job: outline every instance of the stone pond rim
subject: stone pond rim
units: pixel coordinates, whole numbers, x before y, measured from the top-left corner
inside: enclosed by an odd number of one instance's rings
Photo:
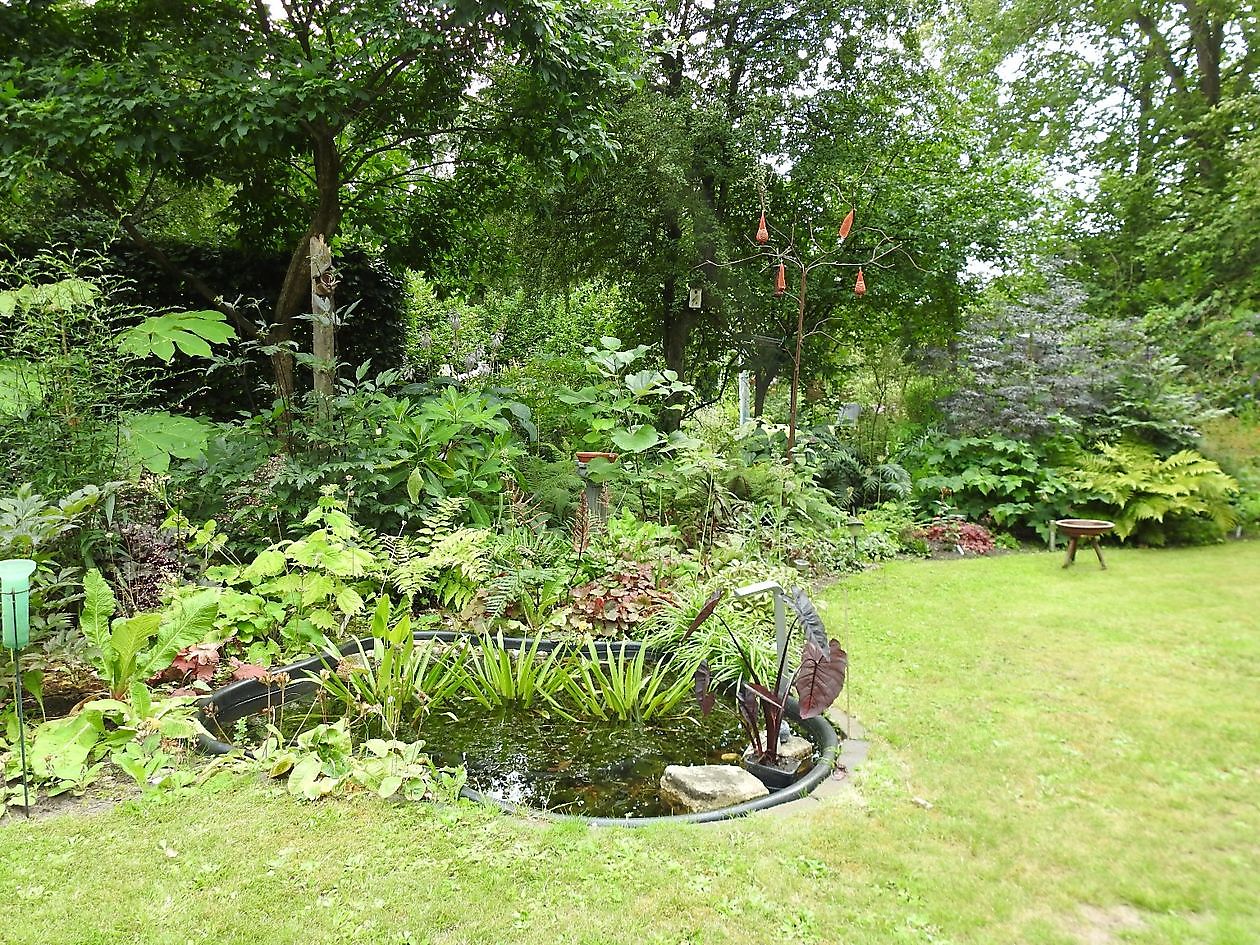
[[[820,754],[813,767],[797,781],[768,795],[726,808],[702,812],[644,817],[587,817],[522,806],[484,795],[466,786],[461,793],[467,799],[496,806],[506,812],[557,821],[573,820],[599,826],[641,826],[657,823],[702,823],[732,819],[800,799],[811,793],[832,775],[840,754],[840,738],[835,728],[822,716],[799,721],[795,700],[789,702],[789,714],[812,739]],[[251,679],[228,684],[197,702],[199,719],[206,726],[213,720],[221,730],[239,719],[279,706],[314,689],[313,680],[321,670],[332,666],[329,656],[317,655],[272,671],[273,676],[287,675],[289,682],[283,687]],[[593,644],[600,656],[605,657],[623,652],[634,655],[643,647],[636,641],[597,641]],[[448,631],[416,631],[412,637],[418,641],[458,642],[469,640],[469,635]],[[202,733],[198,745],[208,754],[221,755],[233,751],[233,745]],[[371,648],[374,639],[367,637],[345,643],[340,649],[342,656]],[[511,649],[533,644],[532,638],[503,638],[503,644]],[[545,652],[572,644],[568,641],[542,640],[538,649]]]

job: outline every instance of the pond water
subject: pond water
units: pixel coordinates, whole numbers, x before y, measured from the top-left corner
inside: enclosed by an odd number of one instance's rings
[[[733,706],[720,701],[706,718],[692,705],[673,717],[642,724],[607,720],[575,721],[537,709],[508,708],[492,713],[475,704],[456,701],[426,717],[417,729],[400,737],[424,739],[430,755],[439,765],[466,767],[468,786],[485,796],[528,807],[575,815],[607,817],[645,817],[674,814],[658,795],[659,781],[667,765],[734,764],[745,743]],[[286,705],[281,726],[287,736],[331,718],[328,713],[307,701]],[[244,723],[244,740],[258,742],[264,735],[261,717],[255,716]]]

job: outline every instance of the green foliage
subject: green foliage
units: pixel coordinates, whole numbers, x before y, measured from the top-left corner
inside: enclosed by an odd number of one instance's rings
[[[168,364],[172,362],[176,349],[189,356],[210,359],[213,355],[211,345],[221,345],[236,337],[235,329],[226,323],[224,313],[216,311],[194,311],[146,317],[141,323],[122,332],[118,337],[118,347],[121,352],[142,358],[152,356]]]
[[[380,588],[373,575],[382,566],[378,556],[371,551],[358,525],[348,515],[344,500],[329,488],[302,521],[311,530],[301,538],[274,543],[245,564],[234,563],[210,568],[206,576],[225,585],[218,628],[224,638],[232,636],[247,647],[249,662],[267,662],[280,652],[294,653],[327,647],[330,635],[339,631],[366,608],[364,596]]]
[[[90,569],[84,577],[84,604],[80,619],[80,630],[92,647],[92,662],[108,685],[114,698],[121,699],[131,692],[135,683],[143,681],[168,667],[181,649],[204,640],[213,629],[219,610],[219,592],[215,589],[202,590],[177,599],[161,612],[137,614],[131,617],[112,619],[118,607],[112,591],[96,569]]]
[[[451,652],[440,643],[415,641],[411,613],[404,613],[391,624],[392,604],[387,596],[379,599],[370,628],[373,644],[371,651],[358,650],[357,659],[344,659],[338,650],[330,650],[329,655],[337,660],[336,671],[324,671],[318,678],[323,690],[341,703],[350,717],[363,720],[391,738],[399,737],[404,722],[414,726],[425,713],[441,705],[460,685],[463,676],[461,659],[457,658],[462,649]]]
[[[923,541],[914,536],[914,530],[919,520],[912,502],[907,501],[883,503],[862,513],[863,529],[858,539],[860,557],[869,560],[887,559],[903,553],[924,554],[927,549]]]
[[[173,415],[167,412],[129,412],[123,416],[120,430],[128,456],[145,469],[155,473],[163,474],[170,470],[171,460],[194,460],[202,456],[213,427],[206,422],[190,417]]]
[[[102,271],[102,259],[81,260],[46,256],[14,266],[0,267],[0,280],[28,283],[6,294],[8,316],[0,326],[0,338],[10,339],[13,357],[0,362],[0,442],[14,452],[14,472],[45,489],[120,479],[142,468],[165,473],[172,456],[189,459],[199,456],[207,438],[207,426],[192,418],[144,409],[156,377],[146,359],[156,355],[169,363],[167,343],[196,348],[198,356],[210,357],[210,343],[220,344],[232,336],[232,329],[206,313],[147,314],[147,310],[121,302],[130,286]],[[122,327],[139,317],[143,319],[138,327]]]
[[[175,758],[160,746],[190,741],[200,732],[191,698],[152,699],[142,680],[132,684],[129,701],[106,699],[87,702],[77,714],[44,722],[28,735],[26,754],[31,801],[67,793],[80,794],[101,776],[107,764],[111,762],[146,789],[180,787],[193,780],[188,772],[176,769]],[[0,736],[0,797],[8,807],[23,803],[20,760],[14,728]]]
[[[383,799],[399,796],[412,801],[426,800],[452,802],[459,794],[464,782],[463,772],[437,768],[423,751],[423,743],[371,738],[356,747],[349,731],[347,720],[329,724],[320,724],[298,736],[293,747],[282,747],[278,733],[274,733],[258,754],[261,765],[272,778],[285,777],[289,793],[310,801],[329,796],[343,796],[358,790],[366,790]]]
[[[561,648],[540,651],[542,636],[535,636],[530,642],[515,650],[504,644],[502,634],[495,637],[482,637],[470,651],[465,666],[464,692],[485,708],[495,708],[511,703],[526,709],[537,704],[558,708],[557,698],[569,674]]]
[[[1061,469],[1075,452],[1071,442],[1051,441],[1037,443],[998,436],[952,438],[924,445],[912,460],[918,471],[914,482],[915,498],[920,508],[930,515],[955,511],[974,522],[990,521],[1003,528],[1048,537],[1050,521],[1066,516],[1083,500],[1078,485]]]
[[[614,446],[633,465],[636,459],[645,459],[685,444],[687,440],[676,431],[667,435],[654,425],[661,411],[682,409],[681,399],[693,392],[689,386],[680,382],[675,371],[659,371],[641,367],[650,349],[645,344],[626,349],[617,337],[601,337],[599,344],[586,346],[587,370],[594,380],[580,389],[561,391],[558,396],[560,402],[571,407],[572,422],[577,426],[580,448],[591,451],[608,451]]]
[[[427,597],[444,607],[462,611],[486,578],[490,533],[482,529],[458,528],[453,525],[466,503],[461,499],[446,499],[439,503],[433,515],[419,525],[414,536],[376,536],[374,540],[384,549],[389,566],[387,581],[400,592],[410,597]]]
[[[631,657],[624,647],[614,647],[615,652],[607,658],[601,657],[593,642],[589,642],[585,653],[578,658],[575,671],[563,679],[565,692],[578,708],[582,717],[625,721],[646,722],[666,716],[678,709],[691,694],[693,686],[691,676],[693,669],[686,669],[675,661],[647,664],[647,649],[641,648]]]
[[[1127,443],[1115,445],[1101,444],[1095,453],[1081,455],[1068,478],[1081,490],[1098,516],[1116,521],[1116,535],[1123,540],[1133,538],[1141,543],[1160,545],[1177,538],[1198,519],[1206,520],[1215,530],[1218,537],[1237,520],[1230,501],[1238,493],[1238,484],[1214,463],[1194,451],[1184,450],[1162,460],[1150,447]]]
[[[494,520],[501,501],[503,477],[514,475],[514,464],[523,452],[520,430],[528,434],[529,412],[523,405],[489,393],[448,388],[434,395],[409,387],[410,397],[395,396],[385,390],[396,384],[397,375],[385,374],[369,380],[361,369],[358,381],[342,383],[337,393],[325,403],[305,402],[285,414],[279,409],[225,427],[207,443],[204,457],[173,468],[173,493],[189,518],[231,520],[234,532],[263,546],[276,536],[289,536],[326,486],[342,489],[348,507],[362,523],[389,533],[406,532],[412,522],[423,522],[446,499],[462,499],[462,513],[481,526]],[[302,436],[294,443],[295,428]]]

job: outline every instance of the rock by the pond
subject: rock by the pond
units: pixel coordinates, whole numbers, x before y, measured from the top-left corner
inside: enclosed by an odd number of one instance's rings
[[[731,806],[766,795],[770,792],[761,781],[740,767],[732,765],[707,765],[689,766],[669,765],[665,770],[660,783],[660,795],[672,808],[692,812],[704,812]]]
[[[793,733],[789,735],[787,739],[779,741],[778,754],[779,758],[785,761],[806,761],[813,757],[815,745],[809,740]],[[764,743],[765,735],[763,731],[762,736]],[[747,749],[751,753],[752,749]]]
[[[803,761],[810,759],[813,755],[815,749],[813,743],[807,739],[792,733],[787,740],[780,742],[778,751],[781,758]]]

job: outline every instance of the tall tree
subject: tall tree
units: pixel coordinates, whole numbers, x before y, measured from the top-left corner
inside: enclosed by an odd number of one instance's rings
[[[296,321],[307,305],[309,240],[318,234],[330,239],[385,192],[406,193],[442,182],[478,138],[493,136],[528,155],[604,147],[598,107],[602,97],[630,81],[629,59],[638,47],[638,13],[622,0],[581,0],[558,5],[540,0],[281,0],[279,6],[259,0],[51,0],[3,10],[0,35],[16,38],[16,57],[0,65],[0,181],[54,173],[70,182],[83,201],[116,219],[132,241],[170,271],[180,269],[145,229],[171,183],[219,181],[230,187],[229,207],[243,240],[282,242],[291,252],[289,268],[269,312],[250,311],[227,285],[211,285],[197,272],[179,271],[190,286],[271,352],[279,391],[287,396],[296,390],[292,342]],[[486,108],[487,90],[498,82],[511,89]]]

